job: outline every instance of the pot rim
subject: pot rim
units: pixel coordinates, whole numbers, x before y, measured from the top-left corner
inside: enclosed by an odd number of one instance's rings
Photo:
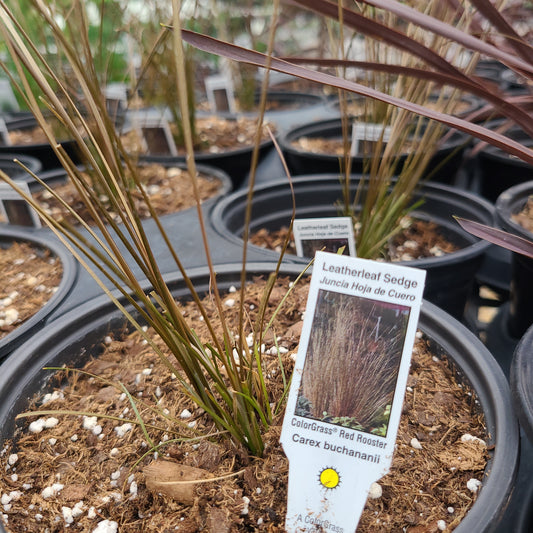
[[[518,184],[503,191],[498,197],[495,204],[498,224],[504,229],[529,240],[533,240],[533,233],[529,232],[519,224],[511,219],[511,215],[515,213],[521,209],[525,203],[529,195],[533,194],[533,180]]]
[[[298,149],[291,145],[292,141],[305,136],[320,137],[323,132],[339,130],[342,136],[342,117],[310,121],[304,124],[300,124],[281,133],[278,137],[278,143],[284,152],[296,154],[305,154],[306,156],[318,159],[338,160],[339,156],[332,154],[311,152],[306,150]],[[441,150],[448,150],[462,145],[466,145],[470,142],[471,137],[465,133],[447,128],[445,132],[449,130],[453,133],[438,148]],[[359,155],[352,158],[358,160],[366,159]],[[401,152],[398,157],[405,157],[408,152]],[[350,117],[350,121],[354,123],[354,117]]]
[[[424,300],[421,311],[419,327],[447,352],[456,352],[449,357],[476,392],[485,415],[489,440],[496,444],[486,469],[487,475],[476,501],[456,530],[461,533],[473,531],[493,531],[504,511],[510,497],[517,468],[519,445],[518,425],[512,410],[509,387],[503,372],[488,350],[475,335],[445,312]],[[13,432],[13,423],[9,419],[24,406],[15,401],[15,391],[28,388],[33,376],[42,371],[42,366],[50,361],[45,350],[51,346],[60,351],[70,347],[72,335],[84,335],[93,328],[92,321],[101,326],[108,325],[114,316],[121,318],[122,314],[106,296],[102,295],[79,306],[51,323],[43,335],[35,336],[20,348],[4,363],[0,378],[0,423],[3,432]],[[240,280],[241,265],[231,264],[217,265],[217,272],[225,285]],[[196,281],[201,280],[205,289],[209,287],[209,272],[205,267],[192,268],[189,276]],[[255,274],[272,272],[275,267],[273,263],[249,263],[246,271]],[[301,272],[301,265],[284,265],[281,275]],[[165,276],[165,281],[179,284],[182,280],[181,275],[174,273]],[[42,388],[46,380],[37,378]],[[27,403],[28,397],[22,400]]]
[[[487,241],[469,235],[457,225],[457,234],[464,234],[471,244],[454,252],[449,253],[439,257],[434,257],[398,262],[397,264],[411,266],[417,268],[425,268],[426,262],[431,261],[431,266],[438,267],[448,265],[463,257],[471,257],[483,254],[492,245]],[[467,191],[459,191],[452,186],[431,182],[421,183],[420,197],[442,193],[448,196],[466,203],[477,206],[488,214],[491,223],[495,223],[495,214],[493,205],[487,200]],[[237,235],[228,229],[223,216],[224,212],[236,202],[247,199],[248,189],[242,189],[233,192],[220,200],[209,213],[209,218],[214,229],[219,235],[236,243],[242,245],[243,241],[240,235]],[[339,176],[330,173],[325,174],[300,175],[291,179],[290,183],[295,187],[299,185],[317,188],[321,182],[330,185],[339,182]],[[280,188],[290,188],[289,182],[285,179],[279,178],[254,186],[254,196]],[[308,262],[310,258],[304,258],[285,253],[284,262]],[[273,259],[280,254],[272,250],[266,250],[248,242],[247,247],[271,254]],[[351,179],[360,179],[362,175],[352,174]]]
[[[522,337],[515,349],[510,370],[510,380],[512,400],[516,410],[520,424],[529,439],[533,444],[533,359],[531,356],[533,349],[533,326],[531,326]]]

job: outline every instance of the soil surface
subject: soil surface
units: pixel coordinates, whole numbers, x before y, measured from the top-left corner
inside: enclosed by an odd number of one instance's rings
[[[30,417],[13,443],[5,443],[0,459],[0,493],[4,526],[11,532],[103,531],[103,520],[115,522],[120,532],[208,532],[284,531],[288,464],[279,443],[282,413],[278,413],[265,437],[265,456],[259,460],[216,432],[212,422],[179,391],[175,382],[139,333],[104,338],[102,342],[103,354],[86,365],[87,374],[71,373],[58,375],[53,395],[35,400],[34,407],[53,411]],[[475,398],[466,385],[457,382],[447,361],[433,356],[421,334],[415,345],[392,471],[378,482],[381,496],[368,500],[358,532],[405,531],[413,533],[453,531],[478,495],[467,487],[483,479],[487,455],[485,426]],[[268,390],[274,403],[283,393],[283,377],[291,372],[301,330],[308,288],[302,281],[289,296],[271,334],[264,339],[264,358]],[[153,468],[194,470],[195,474],[216,479],[195,484],[188,498],[165,495],[174,492],[166,485],[152,486]],[[265,282],[259,280],[247,287],[244,306],[252,320],[256,316]],[[229,292],[225,297],[225,315],[234,333],[239,309],[239,292]],[[182,304],[183,313],[202,339],[206,338],[206,327],[194,305]],[[125,386],[134,399],[151,441],[160,445],[157,452],[151,450],[121,384]],[[269,316],[286,293],[290,280],[280,279],[275,286],[267,312]],[[54,413],[65,408],[97,417]],[[283,361],[284,374],[279,368],[279,357]],[[204,304],[213,309],[209,297]],[[274,347],[274,333],[279,351]]]
[[[63,270],[60,260],[49,251],[37,248],[26,242],[15,242],[6,248],[0,247],[0,272],[2,272],[2,282],[0,286],[0,338],[4,337],[34,315],[52,296],[61,282]]]
[[[421,220],[411,219],[409,226],[403,229],[391,239],[385,250],[385,259],[389,261],[407,261],[429,257],[435,257],[455,251],[459,248],[452,243],[440,233],[436,223]],[[288,228],[283,226],[280,230],[273,231],[263,228],[253,233],[250,238],[250,242],[255,245],[280,252],[288,234]],[[292,235],[286,252],[296,256],[296,249]]]

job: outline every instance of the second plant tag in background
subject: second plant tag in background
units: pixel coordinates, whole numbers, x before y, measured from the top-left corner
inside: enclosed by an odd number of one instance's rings
[[[325,251],[335,253],[342,247],[344,247],[344,255],[356,256],[356,248],[353,227],[353,220],[349,217],[326,217],[323,218],[295,219],[293,225],[293,231],[297,255],[301,257],[313,257],[316,251],[324,250]]]
[[[425,279],[425,271],[406,267],[321,252],[316,253],[304,323],[281,436],[282,445],[289,460],[289,477],[286,531],[325,531],[349,533],[355,531],[371,485],[388,472],[392,459],[417,326]]]

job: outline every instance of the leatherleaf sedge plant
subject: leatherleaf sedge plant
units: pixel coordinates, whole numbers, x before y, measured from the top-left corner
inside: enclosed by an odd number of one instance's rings
[[[184,267],[154,211],[137,173],[135,162],[124,149],[106,110],[87,36],[87,15],[82,0],[73,0],[68,17],[59,24],[52,1],[31,0],[31,7],[54,36],[61,56],[77,85],[74,89],[63,83],[4,1],[0,0],[0,31],[15,70],[4,69],[43,129],[94,221],[92,227],[70,208],[79,225],[75,227],[64,221],[55,221],[31,196],[25,195],[5,173],[0,176],[28,201],[55,234],[75,256],[149,344],[189,397],[213,419],[219,431],[245,446],[252,455],[261,456],[264,447],[262,437],[285,398],[272,398],[266,386],[260,345],[267,326],[264,317],[266,304],[280,265],[270,277],[259,310],[257,322],[249,324],[241,307],[239,331],[233,335],[225,321],[223,305],[217,284],[200,203],[191,131],[187,126],[188,120],[183,121],[189,174],[193,183],[199,224],[211,279],[211,290],[223,333],[218,335]],[[204,344],[187,323],[163,278],[147,234],[134,208],[133,194],[142,194],[166,247],[209,329],[212,339]],[[188,113],[185,48],[180,31],[180,1],[172,0],[172,20],[175,30],[170,34],[181,112],[184,119]],[[75,139],[89,176],[82,173],[65,152],[46,120],[45,112],[54,115]],[[148,324],[171,352],[168,357],[142,325]],[[73,23],[79,30],[76,46],[68,39],[65,29]],[[34,175],[43,187],[67,207],[55,191]],[[250,348],[246,342],[245,325],[254,335]],[[244,291],[246,256],[244,252],[241,291]],[[119,297],[110,292],[105,281],[118,290]],[[146,292],[141,288],[147,279],[152,289]],[[105,205],[101,197],[102,191],[108,199]],[[38,85],[38,95],[31,89]],[[142,273],[134,274],[134,266]],[[83,114],[78,103],[83,102]]]
[[[394,0],[366,0],[350,3],[321,0],[291,0],[290,3],[339,25],[339,32],[356,32],[375,45],[376,53],[368,55],[366,61],[356,61],[342,56],[329,58],[273,57],[201,34],[184,31],[183,38],[191,44],[205,51],[241,62],[245,62],[352,93],[398,109],[390,113],[392,128],[407,130],[406,124],[412,125],[413,114],[424,118],[416,122],[415,130],[430,121],[456,129],[496,146],[526,162],[533,163],[533,152],[526,144],[477,122],[474,117],[458,118],[453,105],[444,104],[436,107],[429,104],[428,95],[436,91],[443,95],[452,94],[454,100],[463,93],[481,98],[483,108],[478,115],[499,115],[523,129],[529,136],[533,136],[533,122],[527,106],[528,96],[516,97],[505,93],[473,73],[472,69],[478,58],[495,60],[526,81],[525,91],[533,77],[533,49],[505,15],[503,1],[475,0],[412,2],[398,2]],[[388,182],[394,173],[396,164],[393,157],[378,173],[377,159],[370,159],[368,173],[369,190],[367,200],[358,216],[363,219],[372,215],[378,222],[390,218],[397,226],[399,218],[394,213],[404,213],[411,193],[421,180],[427,161],[425,154],[418,159],[414,155],[408,164],[403,178],[391,189]],[[396,76],[396,88],[390,93],[372,85],[350,80],[345,73],[349,67]],[[366,230],[373,242],[362,247],[358,234],[358,253],[373,257],[376,251],[389,238],[390,233],[378,233],[374,224]],[[422,149],[431,152],[440,134],[437,127],[426,141],[417,141]],[[310,65],[337,67],[336,75],[316,69]],[[382,55],[379,51],[385,45],[397,54]],[[457,59],[467,57],[466,63]]]

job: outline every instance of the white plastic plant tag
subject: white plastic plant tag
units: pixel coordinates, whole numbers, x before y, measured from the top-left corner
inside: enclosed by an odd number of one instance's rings
[[[333,217],[329,218],[294,219],[293,231],[297,255],[301,257],[313,257],[316,251],[323,250],[329,252],[336,253],[341,247],[345,247],[344,252],[345,255],[356,256],[356,251],[353,226],[353,222],[350,217]]]
[[[143,145],[142,148],[147,154],[154,155],[163,155],[178,156],[178,151],[167,119],[156,117],[143,117],[142,119],[136,118],[137,123],[136,125],[139,131],[139,136]]]
[[[7,220],[8,224],[23,226],[41,228],[41,221],[36,211],[31,207],[29,203],[20,196],[11,186],[6,183],[0,183],[0,215]],[[18,187],[23,190],[26,194],[30,195],[28,184],[24,181],[14,180]]]
[[[390,140],[391,132],[391,127],[381,124],[377,124],[361,122],[354,122],[352,126],[351,156],[364,155],[370,155],[379,142],[386,143]]]
[[[285,529],[290,532],[318,531],[351,533],[355,531],[372,484],[388,472],[392,460],[417,326],[426,273],[422,270],[323,252],[316,252],[315,260],[302,333],[281,435],[281,442],[289,461],[288,501]]]
[[[205,82],[206,91],[210,110],[213,112],[227,112],[236,113],[236,107],[233,84],[230,77],[220,74],[219,74],[206,77]]]
[[[0,117],[0,146],[9,146],[12,144],[11,143],[7,126],[4,119]]]
[[[128,88],[126,84],[122,83],[111,83],[105,87],[104,92],[106,103],[106,107],[109,115],[112,119],[116,119],[119,113],[125,111],[128,105]]]

